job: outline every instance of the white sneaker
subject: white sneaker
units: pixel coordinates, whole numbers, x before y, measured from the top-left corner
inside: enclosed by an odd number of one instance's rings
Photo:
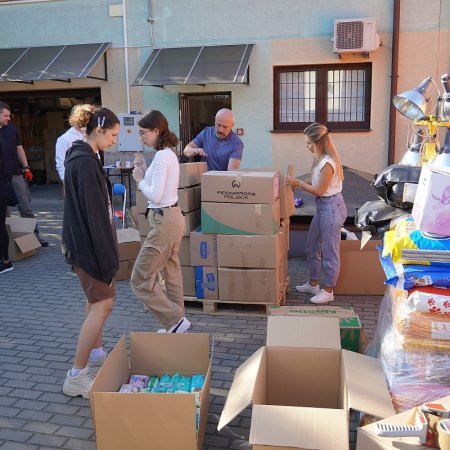
[[[313,286],[308,282],[304,284],[299,286],[295,286],[296,291],[300,293],[307,293],[314,294],[318,294],[320,290],[320,286],[319,285]]]
[[[334,297],[333,292],[329,292],[323,289],[320,289],[320,292],[313,296],[309,301],[316,304],[326,303],[330,302],[334,300]]]
[[[102,366],[106,360],[108,356],[108,353],[104,351],[102,357],[101,357],[97,360],[93,360],[89,359],[88,362],[88,367],[91,368],[98,368]]]
[[[89,392],[93,379],[90,373],[88,368],[84,368],[78,375],[74,377],[71,376],[71,371],[69,370],[66,378],[63,385],[63,393],[68,396],[73,397],[81,396],[86,399],[89,399]]]
[[[179,322],[168,329],[160,329],[156,332],[158,333],[185,333],[191,326],[191,322],[187,319],[184,316]]]

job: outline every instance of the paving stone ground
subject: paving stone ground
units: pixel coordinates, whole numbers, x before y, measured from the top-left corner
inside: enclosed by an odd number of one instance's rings
[[[80,398],[69,398],[62,394],[61,387],[67,371],[71,366],[80,325],[82,321],[84,298],[77,278],[72,274],[61,253],[60,240],[63,202],[56,185],[33,186],[33,206],[38,218],[41,233],[50,243],[49,247],[40,249],[32,257],[14,263],[14,271],[0,275],[0,450],[39,450],[56,449],[95,450],[95,440],[89,402]],[[204,314],[202,308],[189,305],[187,313],[193,324],[192,332],[205,332],[214,337],[212,392],[204,450],[234,449],[245,450],[252,448],[248,443],[251,409],[247,409],[227,427],[219,433],[216,429],[220,414],[235,371],[256,349],[265,344],[266,326],[266,315],[247,310],[215,315]],[[117,297],[113,313],[107,322],[104,335],[105,349],[110,350],[122,335],[132,331],[154,331],[161,326],[151,313],[145,311],[133,295],[128,281],[117,282]],[[337,296],[334,305],[351,305],[360,318],[368,339],[372,339],[376,326],[381,297]],[[290,289],[286,299],[289,305],[307,304],[307,297],[294,291],[294,286],[307,280],[304,258],[291,258],[289,262]]]

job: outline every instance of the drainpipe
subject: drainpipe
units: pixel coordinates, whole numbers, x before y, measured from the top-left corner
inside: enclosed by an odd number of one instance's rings
[[[126,0],[122,0],[123,33],[124,47],[125,71],[126,95],[127,110],[127,114],[130,114],[130,94],[129,71],[129,62],[128,53],[127,20],[127,15]]]
[[[152,9],[151,0],[148,0],[148,12],[149,16],[147,20],[147,22],[151,25],[149,26],[150,30],[150,46],[153,46],[154,44],[154,38],[153,25],[155,21],[154,17],[153,19]]]
[[[388,161],[388,165],[394,164],[395,150],[396,126],[396,110],[392,102],[392,98],[397,94],[398,76],[399,41],[400,13],[400,0],[394,0],[393,19],[392,46],[391,77],[390,102],[389,127]]]

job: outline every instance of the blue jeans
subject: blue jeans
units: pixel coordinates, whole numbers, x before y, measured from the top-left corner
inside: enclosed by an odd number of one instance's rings
[[[28,184],[25,180],[22,175],[12,175],[12,183],[13,189],[19,203],[16,206],[19,212],[21,217],[28,218],[36,218],[31,205],[31,194],[29,189]],[[34,234],[39,238],[39,231],[37,223],[35,227]]]
[[[316,212],[312,220],[306,239],[306,245],[307,263],[310,274],[310,280],[320,280],[322,263],[325,276],[324,281],[324,286],[334,288],[337,282],[340,268],[340,251],[341,229],[347,216],[347,210],[341,192],[329,197],[321,197],[316,199]]]

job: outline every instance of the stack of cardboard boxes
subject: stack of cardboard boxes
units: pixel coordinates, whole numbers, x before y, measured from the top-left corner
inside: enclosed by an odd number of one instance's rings
[[[116,281],[129,279],[136,259],[139,253],[141,245],[140,238],[138,230],[131,228],[125,229],[118,229],[117,232],[118,249],[119,263],[119,269],[116,276]]]
[[[260,171],[208,171],[201,176],[201,231],[197,230],[191,234],[191,264],[196,265],[196,296],[200,299],[216,300],[222,302],[276,304],[280,303],[287,279],[288,220],[281,221],[280,204],[280,172]]]

